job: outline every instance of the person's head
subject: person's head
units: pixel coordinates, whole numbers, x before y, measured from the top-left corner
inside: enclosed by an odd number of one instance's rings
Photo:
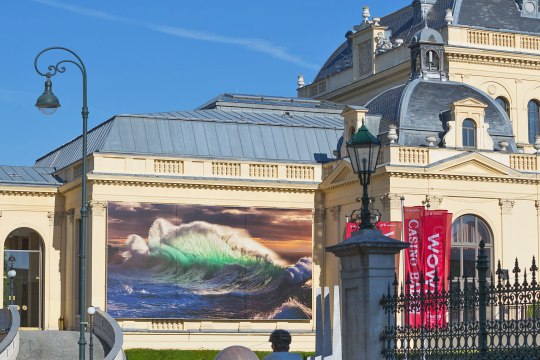
[[[290,347],[291,340],[291,336],[289,332],[285,330],[278,329],[273,331],[270,336],[269,340],[272,344],[272,348],[274,352],[288,352]]]

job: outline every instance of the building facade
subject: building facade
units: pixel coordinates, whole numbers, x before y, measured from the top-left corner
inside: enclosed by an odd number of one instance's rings
[[[416,0],[399,11],[377,19],[364,7],[364,17],[329,59],[311,84],[298,88],[298,98],[224,94],[189,112],[117,115],[88,132],[88,232],[87,303],[108,310],[124,330],[126,347],[181,348],[222,348],[237,343],[256,349],[268,349],[268,333],[279,327],[293,332],[293,349],[314,349],[314,288],[339,284],[339,261],[324,249],[343,240],[346,218],[360,207],[358,178],[353,174],[343,146],[363,122],[384,143],[370,189],[373,210],[379,210],[382,221],[401,221],[402,207],[423,205],[432,209],[445,209],[453,214],[451,272],[453,277],[474,276],[474,261],[479,241],[486,240],[492,267],[500,259],[502,268],[511,271],[515,258],[540,257],[540,190],[537,134],[540,128],[540,23],[536,0]],[[17,270],[16,295],[24,328],[75,329],[78,324],[79,257],[81,186],[81,137],[38,158],[34,167],[0,166],[0,237],[4,252],[4,276],[11,267]],[[6,276],[2,286],[6,305],[8,289]]]
[[[343,113],[345,143],[363,122],[383,143],[377,171],[372,178],[370,191],[373,209],[383,221],[402,221],[402,207],[423,205],[432,209],[445,209],[453,214],[451,262],[452,278],[475,277],[475,259],[479,242],[483,240],[487,243],[492,271],[500,260],[502,268],[512,274],[515,258],[530,262],[532,256],[540,257],[540,240],[538,164],[539,134],[540,68],[540,18],[529,11],[538,4],[532,2],[467,0],[453,1],[416,1],[392,14],[378,18],[370,16],[368,7],[364,8],[364,20],[346,35],[346,40],[331,56],[312,83],[298,89],[299,96],[307,96],[349,104]],[[360,186],[348,162],[342,141],[337,152],[343,159],[324,165],[324,179],[317,193],[316,211],[322,214],[319,225],[324,235],[314,241],[321,244],[320,251],[313,256],[326,270],[319,283],[327,285],[338,284],[338,264],[334,256],[321,251],[324,247],[338,243],[343,237],[346,217],[359,207]]]

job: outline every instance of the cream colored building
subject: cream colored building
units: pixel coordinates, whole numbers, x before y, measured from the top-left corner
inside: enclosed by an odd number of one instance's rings
[[[118,115],[89,131],[88,188],[87,304],[103,308],[116,317],[125,334],[124,347],[220,349],[233,344],[244,344],[254,349],[269,350],[268,335],[275,328],[286,328],[295,335],[295,349],[312,349],[314,340],[314,324],[312,320],[313,287],[318,286],[311,278],[313,198],[322,177],[322,162],[329,161],[342,131],[341,106],[316,100],[249,96],[224,94],[193,111],[136,115]],[[17,272],[15,283],[16,302],[20,307],[23,327],[47,329],[76,329],[78,325],[78,253],[81,197],[81,137],[39,158],[34,167],[1,167],[1,215],[4,252],[4,269],[9,270],[12,264]],[[3,298],[6,304],[8,288],[5,277]],[[175,302],[184,293],[189,293],[188,299]],[[235,219],[247,223],[240,227]],[[192,297],[200,300],[188,304]]]
[[[445,209],[453,213],[452,276],[475,276],[474,261],[479,241],[487,239],[493,271],[497,260],[511,273],[517,256],[525,266],[540,255],[540,213],[537,148],[540,142],[534,138],[539,132],[540,74],[540,20],[537,1],[445,0],[416,1],[390,15],[370,14],[368,6],[364,8],[364,20],[346,35],[347,39],[332,55],[312,83],[298,88],[298,95],[349,104],[344,112],[345,142],[364,120],[369,129],[383,142],[379,166],[370,187],[373,208],[381,212],[383,221],[400,221],[402,206],[426,205],[433,209]],[[324,252],[324,248],[342,240],[346,216],[359,207],[360,186],[347,159],[323,165],[324,178],[318,192],[316,210],[322,235],[316,241],[315,261],[324,269],[321,284],[330,285],[338,283],[338,265],[334,256]],[[346,153],[342,144],[340,152],[344,158]]]
[[[329,59],[312,84],[298,88],[299,98],[223,95],[193,111],[136,115],[117,115],[89,132],[88,200],[90,207],[88,239],[87,303],[124,316],[115,316],[125,333],[125,347],[180,348],[219,348],[238,343],[257,350],[268,349],[268,333],[279,327],[293,332],[293,349],[314,349],[314,288],[338,284],[338,261],[324,249],[343,240],[346,216],[359,207],[360,186],[345,156],[344,144],[363,121],[384,143],[370,190],[373,209],[379,209],[382,221],[401,221],[402,206],[426,205],[433,209],[445,209],[454,214],[453,276],[474,275],[474,259],[479,239],[487,240],[492,262],[500,258],[502,267],[511,271],[516,256],[527,264],[532,256],[540,257],[540,213],[539,162],[534,143],[540,128],[540,20],[536,0],[456,0],[413,1],[411,5],[379,19],[365,8],[363,20]],[[81,195],[81,138],[77,138],[38,159],[33,167],[0,166],[0,238],[4,238],[4,269],[17,268],[16,293],[24,327],[77,329],[78,253]],[[188,288],[193,296],[203,296],[205,301],[191,302],[199,307],[198,315],[183,316],[177,303],[157,302],[166,291],[151,291],[136,284],[141,262],[156,270],[155,256],[171,247],[189,209],[198,208],[207,212],[221,209],[220,217],[244,212],[247,234],[258,229],[248,227],[250,214],[285,211],[276,226],[290,225],[290,240],[282,242],[256,235],[246,240],[250,247],[228,246],[230,269],[240,269],[233,280],[220,278],[220,266],[175,290],[180,298]],[[246,318],[199,314],[228,308],[228,303],[212,303],[222,288],[195,288],[206,277],[221,280],[227,294],[237,293],[229,285],[238,283],[262,286],[248,275],[261,258],[270,274],[286,272],[288,280],[270,276],[268,283],[275,287],[245,297]],[[276,298],[284,304],[271,315],[254,316],[258,302],[264,304]],[[182,259],[200,267],[199,247],[192,246]],[[294,231],[299,220],[305,237],[306,213],[308,217],[309,251],[305,252],[305,239]],[[171,269],[175,279],[186,271],[176,263]],[[256,253],[249,261],[233,256]],[[139,217],[131,219],[119,216],[131,212]],[[224,218],[219,229],[229,235]],[[171,312],[159,317],[156,312],[172,308]],[[286,282],[295,296],[282,290]],[[299,261],[299,257],[312,258],[312,263]],[[3,283],[5,305],[8,280]],[[156,287],[164,281],[156,278]]]

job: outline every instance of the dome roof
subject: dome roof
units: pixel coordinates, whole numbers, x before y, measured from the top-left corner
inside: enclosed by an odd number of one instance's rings
[[[489,125],[488,132],[495,144],[502,140],[510,142],[509,151],[517,151],[510,121],[504,110],[487,94],[478,89],[466,84],[448,81],[429,81],[417,79],[405,84],[388,90],[380,94],[368,102],[366,106],[369,110],[367,115],[380,115],[378,134],[385,134],[388,130],[388,126],[392,124],[399,128],[399,144],[405,146],[419,146],[424,145],[426,136],[436,136],[440,142],[446,133],[447,123],[451,118],[451,107],[453,103],[469,98],[475,99],[486,105],[484,122]]]
[[[444,43],[442,36],[438,31],[428,27],[427,28],[427,24],[425,27],[417,32],[416,32],[411,41],[411,45],[421,42],[437,43],[439,44]]]

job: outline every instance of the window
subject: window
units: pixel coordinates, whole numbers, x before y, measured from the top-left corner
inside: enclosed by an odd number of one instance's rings
[[[463,147],[472,148],[476,148],[476,127],[474,121],[470,119],[466,119],[463,121],[462,128],[462,138],[463,144],[462,142]]]
[[[529,138],[529,143],[534,144],[535,140],[535,136],[539,134],[540,110],[540,106],[538,100],[531,100],[528,104],[528,116]]]
[[[477,278],[476,271],[476,261],[481,240],[485,241],[485,248],[491,268],[493,267],[493,237],[491,231],[486,223],[480,218],[474,215],[468,214],[460,217],[455,220],[452,225],[452,236],[450,266],[450,275],[452,279],[467,277],[468,278]]]
[[[500,96],[495,99],[495,100],[503,109],[510,119],[510,108],[508,100],[504,97]]]

